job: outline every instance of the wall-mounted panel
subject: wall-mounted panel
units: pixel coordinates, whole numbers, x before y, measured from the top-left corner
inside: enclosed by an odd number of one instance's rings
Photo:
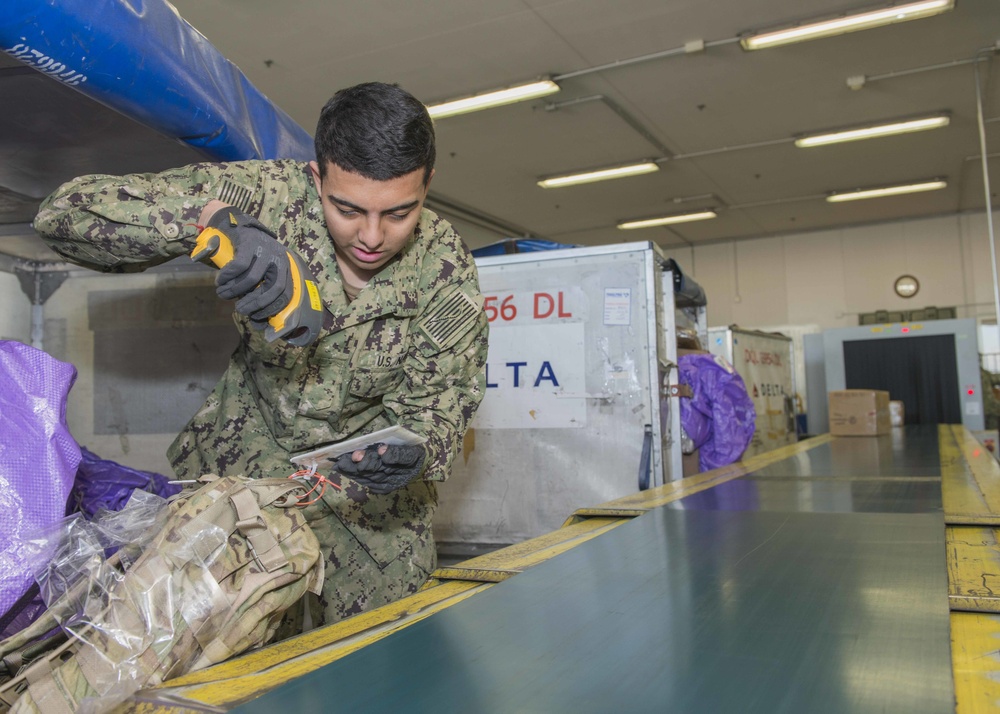
[[[0,313],[0,339],[11,339],[30,344],[31,324],[31,305],[27,295],[23,292],[18,279],[13,273],[0,269],[0,306],[4,306]]]
[[[45,304],[44,349],[55,357],[76,365],[79,375],[66,403],[69,428],[78,442],[103,457],[159,473],[171,473],[165,454],[167,447],[212,390],[239,339],[231,317],[232,304],[216,298],[211,272],[159,270],[145,274],[113,275],[75,271]]]

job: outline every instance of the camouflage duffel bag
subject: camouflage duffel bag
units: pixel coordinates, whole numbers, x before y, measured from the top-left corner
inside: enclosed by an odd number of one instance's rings
[[[165,525],[130,566],[105,589],[95,588],[78,602],[83,604],[65,645],[32,662],[0,689],[0,707],[12,706],[11,711],[50,714],[83,711],[95,714],[113,709],[139,689],[153,686],[167,679],[217,663],[267,642],[273,635],[284,612],[308,592],[319,594],[323,581],[323,561],[317,539],[297,506],[304,505],[310,488],[298,480],[203,477],[207,484],[169,504]],[[45,622],[34,627],[45,632]]]

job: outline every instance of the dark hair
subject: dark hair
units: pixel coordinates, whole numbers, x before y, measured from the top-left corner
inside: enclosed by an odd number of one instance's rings
[[[340,90],[325,105],[320,115],[315,137],[315,150],[321,178],[325,175],[327,161],[343,169],[378,181],[390,180],[423,168],[425,185],[429,180],[436,158],[434,127],[425,106],[409,93],[395,85],[371,82]]]

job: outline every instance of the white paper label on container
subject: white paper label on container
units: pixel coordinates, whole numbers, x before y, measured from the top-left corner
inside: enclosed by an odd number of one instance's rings
[[[965,412],[967,416],[979,416],[981,413],[980,405],[979,402],[968,402],[965,406]]]
[[[631,288],[604,288],[604,325],[631,325]]]
[[[486,393],[473,422],[473,428],[480,429],[580,428],[586,426],[587,406],[584,348],[585,329],[583,323],[554,323],[527,325],[491,325],[486,372]]]

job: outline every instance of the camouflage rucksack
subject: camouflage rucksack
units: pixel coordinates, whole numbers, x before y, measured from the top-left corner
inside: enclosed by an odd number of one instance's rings
[[[309,591],[319,594],[323,581],[323,560],[317,540],[300,510],[309,488],[294,479],[203,478],[209,483],[169,504],[167,522],[141,554],[103,593],[73,593],[84,614],[68,643],[33,662],[0,689],[0,711],[13,704],[12,712],[40,712],[47,714],[81,711],[96,713],[112,709],[140,689],[226,659],[267,642],[272,637],[283,613]],[[0,654],[6,663],[12,650],[24,644],[24,633],[0,644]],[[49,607],[50,618],[34,624],[27,636],[44,634],[56,625],[50,614],[58,607]]]

